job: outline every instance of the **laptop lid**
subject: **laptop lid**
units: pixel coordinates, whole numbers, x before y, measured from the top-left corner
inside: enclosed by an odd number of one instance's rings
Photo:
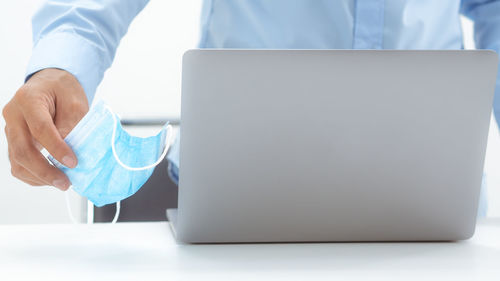
[[[248,242],[454,240],[470,238],[474,230],[497,67],[497,55],[491,51],[288,50],[190,50],[183,56],[179,196],[176,232],[178,239],[185,242]]]

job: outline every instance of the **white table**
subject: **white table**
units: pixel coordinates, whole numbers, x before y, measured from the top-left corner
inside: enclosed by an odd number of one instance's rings
[[[0,225],[0,280],[193,280],[337,280],[500,280],[500,219],[490,219],[479,222],[475,236],[470,240],[462,242],[436,243],[326,243],[304,244],[182,245],[176,243],[166,222],[156,223],[131,223],[80,225]]]

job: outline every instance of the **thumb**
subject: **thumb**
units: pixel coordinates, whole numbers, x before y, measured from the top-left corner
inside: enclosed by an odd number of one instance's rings
[[[74,100],[76,99],[69,100],[61,99],[57,101],[56,108],[56,114],[54,120],[55,125],[59,132],[64,139],[78,123],[85,115],[89,111],[88,104],[85,95],[83,95],[85,98]]]

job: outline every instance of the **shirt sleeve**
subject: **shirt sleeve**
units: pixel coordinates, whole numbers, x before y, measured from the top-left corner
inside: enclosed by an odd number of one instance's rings
[[[461,12],[467,17],[471,19],[474,23],[474,37],[477,49],[490,49],[500,53],[500,0],[462,0]],[[493,110],[498,124],[500,125],[500,67],[497,79],[494,102],[493,103]]]
[[[145,6],[150,0],[53,0],[45,2],[33,17],[32,22],[34,45],[31,58],[28,64],[26,76],[27,80],[33,73],[46,68],[61,68],[71,73],[78,79],[86,94],[90,104],[92,101],[97,87],[101,81],[105,72],[111,65],[121,38],[125,35],[132,20]]]

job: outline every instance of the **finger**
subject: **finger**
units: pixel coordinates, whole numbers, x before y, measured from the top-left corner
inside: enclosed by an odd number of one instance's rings
[[[10,149],[10,145],[8,151],[9,161],[11,165],[11,174],[15,177],[26,183],[31,184],[29,185],[36,186],[42,185],[44,184],[40,181],[20,165],[18,164],[12,159]],[[11,111],[9,111],[9,107],[7,106],[3,109],[3,113],[4,119],[8,120],[11,115]],[[9,137],[9,131],[7,126],[5,126],[4,129],[5,135],[8,140]]]
[[[33,137],[57,160],[64,165],[70,168],[76,167],[77,163],[77,158],[69,146],[65,142],[55,126],[49,111],[38,106],[27,106],[22,108],[23,114],[30,132]]]
[[[30,154],[32,154],[31,161],[16,162],[19,164],[34,176],[35,176],[37,180],[41,181],[42,185],[50,185],[55,187],[63,191],[68,189],[71,184],[69,180],[65,174],[55,167],[49,164],[46,159],[42,156],[40,152],[34,148],[30,149]]]
[[[30,172],[20,165],[15,162],[11,162],[11,171],[12,175],[20,180],[33,186],[39,186],[46,185],[45,183],[41,181],[30,173]]]
[[[27,126],[24,122],[13,128],[9,127],[8,142],[9,140],[9,152],[11,161],[14,161],[28,171],[40,181],[47,185],[52,185],[62,190],[66,190],[70,187],[70,182],[66,175],[54,166],[50,165],[43,155],[36,148],[31,140]]]
[[[29,179],[24,179],[18,178],[22,181],[32,186],[46,186],[46,184],[41,183],[28,180]]]

